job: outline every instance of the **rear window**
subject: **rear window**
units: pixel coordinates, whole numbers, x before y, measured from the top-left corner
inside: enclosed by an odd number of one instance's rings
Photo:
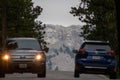
[[[86,50],[90,50],[103,51],[110,51],[111,49],[110,45],[107,43],[84,43],[82,46],[82,48]]]
[[[21,39],[19,40],[7,40],[6,45],[8,50],[14,49],[21,50],[41,50],[39,43],[37,40],[32,40],[24,39],[26,40],[22,39],[24,40]]]

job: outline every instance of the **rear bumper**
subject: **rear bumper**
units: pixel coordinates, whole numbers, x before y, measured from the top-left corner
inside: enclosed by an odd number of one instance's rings
[[[91,60],[84,58],[80,58],[82,59],[76,59],[76,61],[75,62],[78,67],[78,70],[80,70],[80,72],[86,72],[90,73],[88,72],[93,73],[103,73],[104,74],[114,72],[116,71],[116,63],[114,59],[106,60],[102,59],[104,60],[95,60],[89,59]]]
[[[46,63],[44,62],[25,62],[21,61],[23,62],[4,62],[2,65],[2,69],[4,73],[23,73],[27,72],[36,73],[43,73],[45,71],[46,67]]]
[[[83,65],[79,64],[78,66],[77,64],[78,71],[81,73],[89,73],[102,74],[108,74],[114,72],[115,72],[116,68],[115,66],[101,65],[102,66],[98,65],[100,66],[96,65],[97,66],[93,65],[95,66],[91,65]]]

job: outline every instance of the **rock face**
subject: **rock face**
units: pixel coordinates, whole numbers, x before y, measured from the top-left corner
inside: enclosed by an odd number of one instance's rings
[[[47,68],[51,70],[56,70],[69,71],[73,71],[74,69],[74,59],[75,53],[72,52],[73,49],[79,49],[81,42],[83,38],[79,36],[81,31],[81,26],[79,25],[73,25],[68,27],[64,27],[59,25],[52,25],[48,24],[50,25],[46,25],[46,30],[45,28],[46,33],[45,35],[45,39],[49,44],[48,43],[49,51],[46,55],[47,55]]]

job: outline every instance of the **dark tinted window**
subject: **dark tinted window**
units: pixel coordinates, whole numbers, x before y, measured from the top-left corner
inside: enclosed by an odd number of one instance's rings
[[[84,44],[83,44],[82,48],[88,50],[92,50],[103,51],[107,51],[111,50],[111,48],[109,44],[107,43],[86,43]]]
[[[19,39],[21,40],[17,39],[19,40],[8,40],[6,44],[6,45],[8,49],[15,49],[24,50],[22,49],[29,50],[41,50],[40,46],[37,40],[33,40],[25,39]]]

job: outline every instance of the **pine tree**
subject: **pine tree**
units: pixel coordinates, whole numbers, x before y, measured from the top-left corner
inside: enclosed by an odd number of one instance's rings
[[[116,47],[118,46],[113,44],[117,44],[118,40],[117,42],[117,33],[116,26],[115,11],[115,5],[113,0],[81,0],[79,7],[72,7],[70,13],[74,15],[72,16],[77,16],[81,22],[84,22],[85,24],[82,28],[83,32],[81,33],[85,39],[98,40],[106,40],[110,41],[110,42],[115,50],[119,49]]]
[[[7,10],[6,16],[7,20],[5,21],[7,22],[6,27],[7,25],[6,29],[6,33],[7,31],[6,36],[9,37],[34,37],[39,38],[39,40],[45,43],[43,36],[45,34],[44,29],[41,25],[43,24],[41,23],[39,23],[35,21],[36,18],[40,15],[41,15],[42,10],[44,10],[39,6],[35,6],[34,8],[32,0],[6,0],[7,4],[7,8],[6,12]],[[2,4],[0,0],[0,22],[2,17],[1,14]],[[0,35],[3,35],[1,34],[2,28],[2,27],[0,27]],[[39,32],[36,32],[36,29],[40,29],[38,30],[42,32],[37,33]],[[44,33],[44,34],[42,33],[43,31]],[[2,26],[1,23],[0,24]],[[0,40],[1,42],[1,38]]]
[[[8,0],[7,5],[7,25],[8,23],[7,28],[7,33],[8,31],[7,36],[10,37],[22,36],[24,37],[28,36],[30,37],[34,35],[34,29],[33,31],[34,26],[34,22],[35,20],[38,16],[39,15],[41,14],[42,10],[42,8],[38,6],[34,7],[33,6],[32,0]]]
[[[111,44],[113,48],[116,52],[118,58],[119,54],[118,52],[117,54],[118,51],[119,52],[118,44],[118,42],[117,29],[118,29],[116,25],[116,14],[115,7],[115,3],[114,1],[116,0],[81,0],[79,7],[71,7],[71,11],[70,12],[73,16],[77,16],[78,17],[80,21],[84,22],[85,24],[82,28],[83,32],[81,33],[82,35],[85,39],[98,40],[106,40],[110,41]]]

